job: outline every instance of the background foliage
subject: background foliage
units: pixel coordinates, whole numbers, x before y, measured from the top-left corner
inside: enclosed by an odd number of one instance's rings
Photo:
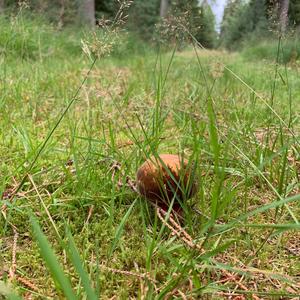
[[[186,21],[185,25],[191,34],[206,48],[224,47],[230,50],[235,50],[244,46],[245,44],[277,37],[280,30],[280,4],[287,1],[289,4],[288,16],[289,34],[299,35],[300,29],[300,2],[297,0],[282,1],[276,0],[227,0],[227,2],[219,36],[216,30],[215,18],[208,1],[204,0],[199,6],[199,0],[169,0],[169,5],[167,19],[171,16],[180,19],[183,15]],[[4,2],[4,9],[10,13],[16,11],[20,7],[20,3],[26,3],[26,5],[31,11],[48,20],[52,26],[60,28],[70,25],[80,25],[82,21],[79,12],[81,2],[82,4],[86,0],[52,0],[32,0],[24,2],[15,0],[8,0]],[[148,43],[152,43],[155,36],[156,29],[156,25],[161,22],[160,13],[160,6],[161,0],[134,0],[128,12],[129,17],[126,27],[129,32],[134,36],[135,40],[139,39]],[[106,18],[111,19],[115,16],[122,1],[110,0],[95,0],[95,15],[96,19]]]
[[[199,6],[197,0],[189,0],[187,1],[179,0],[170,1],[169,14],[177,16],[188,14],[188,18],[189,22],[188,27],[192,34],[196,36],[199,41],[206,47],[211,48],[216,45],[217,37],[215,26],[215,19],[210,7],[206,4]],[[160,22],[160,0],[151,0],[147,1],[139,0],[134,0],[128,13],[127,29],[132,33],[147,42],[151,42],[155,34],[155,25]],[[31,0],[26,2],[26,6],[33,12],[44,17],[55,26],[80,25],[81,21],[78,12],[80,5],[80,0],[73,1],[69,0],[56,0],[52,1],[48,0]],[[95,0],[95,14],[96,18],[103,18],[112,19],[118,11],[120,2],[113,0]],[[5,9],[9,11],[14,11],[20,6],[19,1],[13,0],[8,0],[5,4]]]

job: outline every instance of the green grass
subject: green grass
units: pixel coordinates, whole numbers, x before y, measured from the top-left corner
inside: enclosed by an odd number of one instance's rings
[[[275,39],[270,40],[266,40],[262,41],[253,39],[250,43],[249,41],[245,43],[245,46],[241,54],[248,59],[253,61],[258,60],[267,60],[275,62],[277,57],[278,47],[278,41],[274,40]],[[281,54],[279,58],[279,62],[281,63],[294,65],[294,66],[298,64],[300,56],[300,49],[299,36],[295,35],[294,37],[289,37],[282,40],[283,47],[280,50]]]
[[[276,65],[273,61],[253,60],[242,54],[188,49],[180,52],[156,53],[144,51],[142,55],[132,54],[132,40],[126,55],[120,53],[123,43],[117,44],[115,55],[98,60],[86,79],[91,62],[80,50],[80,41],[85,35],[71,30],[59,32],[48,26],[21,18],[14,37],[7,21],[0,29],[9,31],[0,56],[0,195],[7,208],[0,211],[0,295],[8,295],[12,289],[24,298],[31,294],[34,299],[68,298],[109,299],[115,295],[119,299],[164,299],[168,296],[181,299],[183,294],[194,298],[220,299],[232,291],[250,296],[252,293],[265,299],[287,299],[300,295],[299,278],[299,166],[299,79],[297,66]],[[124,184],[126,175],[134,178],[139,165],[148,157],[160,153],[183,154],[192,161],[196,161],[199,191],[195,197],[183,204],[185,215],[185,229],[203,248],[203,252],[192,249],[171,234],[144,199],[125,186],[118,188],[119,178]],[[12,266],[14,226],[19,234],[16,246],[16,266],[14,280],[9,280],[9,270]],[[121,172],[112,176],[111,165],[116,161],[121,164]],[[7,196],[24,182],[12,202]],[[85,77],[85,82],[78,95],[74,96]],[[275,55],[275,60],[280,61],[281,50]],[[236,275],[235,282],[225,271]],[[236,284],[240,279],[245,289]],[[24,279],[31,283],[36,288],[24,283]],[[40,47],[38,36],[44,41]],[[65,108],[74,100],[70,108]]]

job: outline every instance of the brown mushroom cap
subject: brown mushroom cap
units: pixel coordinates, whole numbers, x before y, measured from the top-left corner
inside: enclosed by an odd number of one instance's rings
[[[196,187],[193,169],[186,159],[182,159],[179,155],[165,154],[161,154],[159,158],[151,157],[141,165],[137,172],[137,186],[140,193],[146,198],[151,201],[161,203],[170,203],[176,194],[175,200],[184,200],[193,196],[196,191]]]

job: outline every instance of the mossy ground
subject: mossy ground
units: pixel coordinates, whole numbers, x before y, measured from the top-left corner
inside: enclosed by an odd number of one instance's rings
[[[2,196],[0,223],[0,281],[9,281],[9,270],[12,266],[14,227],[19,234],[16,245],[16,267],[12,287],[25,297],[38,299],[63,297],[50,274],[40,253],[29,221],[31,212],[35,215],[79,297],[85,297],[81,282],[60,241],[67,241],[66,228],[70,229],[93,286],[103,299],[168,298],[184,297],[215,299],[225,298],[236,289],[235,294],[244,294],[246,298],[254,294],[263,299],[287,299],[299,294],[299,248],[300,240],[299,227],[293,227],[300,215],[299,199],[279,208],[257,213],[236,223],[230,230],[217,233],[218,228],[240,216],[259,207],[299,193],[299,90],[300,82],[298,65],[282,66],[269,61],[248,61],[237,53],[231,54],[220,51],[199,51],[187,50],[179,52],[172,58],[172,53],[133,55],[119,59],[105,58],[97,62],[73,105],[57,128],[28,176],[24,185],[11,203],[9,195],[20,182],[42,143],[74,94],[88,70],[90,62],[84,55],[76,52],[69,56],[50,54],[44,57],[16,59],[8,56],[1,56],[0,133],[0,192]],[[166,227],[161,233],[161,223],[144,200],[125,186],[125,175],[135,178],[136,169],[154,149],[159,153],[182,153],[198,157],[199,193],[186,204],[186,231],[201,242],[206,255],[201,255],[173,236]],[[156,282],[157,289],[146,279],[118,272],[127,271],[139,274],[148,273]],[[112,162],[119,162],[124,175],[112,174]],[[287,227],[264,227],[263,224],[288,224]],[[126,211],[135,203],[129,216],[125,220]],[[119,178],[124,184],[118,188]]]

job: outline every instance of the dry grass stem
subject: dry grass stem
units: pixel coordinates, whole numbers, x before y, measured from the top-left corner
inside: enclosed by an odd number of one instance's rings
[[[33,186],[35,191],[38,196],[43,207],[52,225],[58,237],[61,238],[61,235],[60,235],[58,230],[52,217],[47,207],[42,198],[41,194],[40,194],[38,189],[31,175],[28,174],[28,177],[30,181]]]
[[[16,268],[17,267],[16,260],[17,247],[18,233],[15,227],[13,226],[14,237],[13,240],[12,255],[12,259],[11,266],[9,270],[9,276],[10,280],[13,280],[15,276]]]
[[[33,291],[38,292],[38,288],[33,283],[27,279],[18,275],[17,274],[16,279],[17,281],[28,288]]]
[[[225,270],[222,270],[222,272],[225,276],[229,278],[228,282],[232,280],[237,286],[233,291],[234,294],[236,288],[238,287],[245,291],[249,291],[249,289],[241,282],[243,278],[243,276],[238,280],[235,275],[232,274]],[[256,300],[260,300],[260,298],[253,294],[251,295],[252,299]]]
[[[108,267],[102,264],[101,267],[102,268],[112,273],[135,277],[143,280],[147,280],[152,283],[156,290],[157,290],[156,283],[157,283],[155,279],[151,278],[151,277],[149,274],[145,273],[144,274],[132,272],[130,271],[120,270]]]
[[[93,205],[89,207],[88,214],[87,218],[85,222],[85,225],[87,225],[92,215],[94,209],[94,205]]]
[[[165,217],[167,216],[167,212],[166,212],[162,209],[158,207],[157,206],[156,211],[157,215],[164,225],[170,229],[173,235],[175,235],[187,245],[191,248],[196,249],[202,252],[202,248],[197,244],[195,244],[191,236],[177,223],[171,215],[169,217],[169,221],[170,221],[172,225],[171,225],[163,218],[162,213]]]

